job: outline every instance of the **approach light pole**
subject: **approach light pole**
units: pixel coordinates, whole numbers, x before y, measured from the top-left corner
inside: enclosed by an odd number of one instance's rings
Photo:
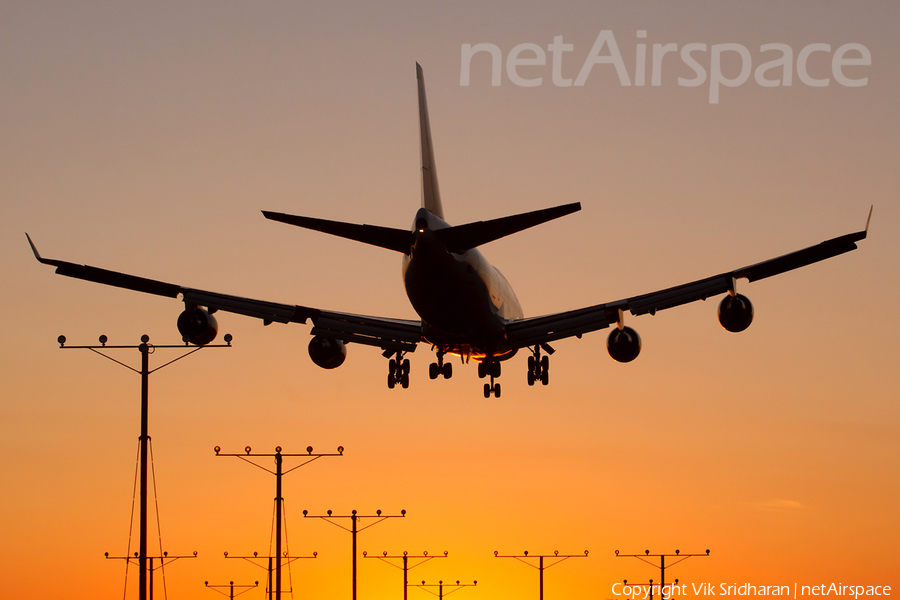
[[[108,338],[105,334],[99,337],[100,346],[87,345],[83,346],[66,346],[66,336],[60,335],[57,340],[61,349],[82,349],[89,350],[141,375],[141,434],[139,439],[140,447],[140,534],[138,558],[139,570],[139,600],[147,600],[148,588],[147,519],[148,448],[150,438],[148,432],[149,406],[149,375],[204,348],[214,348],[231,347],[232,335],[227,333],[224,337],[225,344],[193,346],[187,343],[176,345],[151,345],[149,335],[143,334],[139,345],[107,345]],[[121,349],[138,349],[141,354],[141,369],[138,370],[106,354],[100,350],[119,350]],[[149,356],[158,349],[174,349],[187,350],[185,353],[151,370],[149,366]]]
[[[641,555],[637,554],[631,555],[620,554],[618,549],[615,552],[616,557],[631,557],[636,558],[656,568],[660,569],[661,574],[661,578],[659,586],[660,592],[660,600],[666,600],[665,574],[666,564],[665,557],[674,557],[678,559],[668,565],[669,568],[692,557],[698,557],[709,556],[710,550],[706,550],[705,554],[680,554],[680,551],[676,549],[674,554],[650,554],[650,550],[645,550],[645,554]],[[660,559],[659,565],[646,559],[655,557]],[[679,581],[676,578],[675,583]]]
[[[326,515],[309,515],[307,510],[303,511],[304,518],[316,518],[324,520],[352,534],[352,600],[357,600],[357,534],[390,518],[402,518],[406,516],[406,510],[401,510],[399,515],[383,515],[381,510],[377,510],[375,515],[359,515],[356,510],[352,510],[350,515],[333,515],[332,511],[328,510]],[[348,528],[331,519],[350,518],[352,527]],[[357,526],[360,519],[373,518],[378,520],[361,528]]]
[[[252,449],[249,445],[244,448],[244,454],[228,454],[220,453],[220,446],[214,446],[215,456],[227,456],[236,457],[256,467],[276,476],[276,490],[275,505],[276,519],[275,582],[276,600],[281,600],[282,586],[282,516],[283,510],[282,477],[322,457],[334,457],[343,455],[344,447],[340,445],[337,449],[337,454],[331,453],[313,453],[313,447],[308,445],[306,454],[292,453],[282,453],[282,446],[276,446],[274,454],[266,453],[251,453]],[[308,459],[284,472],[283,468],[283,461],[284,457],[300,457]],[[276,467],[273,471],[251,460],[257,457],[269,457],[274,458]]]
[[[460,590],[466,587],[472,587],[477,586],[477,580],[470,584],[460,583],[459,579],[455,583],[444,584],[441,579],[437,584],[427,584],[424,580],[419,584],[412,584],[413,587],[417,587],[431,594],[436,596],[441,600],[445,596]],[[428,589],[432,587],[438,587],[438,593]],[[444,590],[445,587],[450,589],[445,594]]]
[[[363,558],[375,558],[403,571],[403,599],[407,600],[408,594],[408,571],[427,562],[436,558],[447,558],[448,552],[444,551],[443,555],[433,555],[429,556],[427,551],[420,556],[409,556],[406,550],[399,556],[389,556],[385,550],[381,556],[377,555],[368,556],[366,551],[363,551]],[[399,566],[390,561],[399,558],[402,562],[402,566]],[[416,561],[411,567],[408,562],[410,558]]]
[[[253,585],[247,584],[236,584],[232,581],[227,584],[218,584],[210,585],[208,581],[204,582],[205,587],[212,589],[220,594],[227,595],[230,600],[234,600],[234,598],[243,594],[258,586],[259,582],[257,580]],[[229,592],[227,593],[215,588],[225,588],[229,588]],[[235,588],[248,588],[235,594]]]
[[[560,555],[558,551],[554,551],[553,555],[529,555],[529,551],[524,551],[523,555],[499,555],[498,551],[494,551],[494,556],[498,558],[512,558],[518,560],[531,567],[539,570],[539,599],[543,600],[544,596],[544,570],[552,567],[570,558],[588,557],[589,551],[585,550],[583,554],[569,555]],[[539,560],[537,565],[531,563],[529,560],[537,558]],[[544,558],[552,559],[550,564],[545,565]]]

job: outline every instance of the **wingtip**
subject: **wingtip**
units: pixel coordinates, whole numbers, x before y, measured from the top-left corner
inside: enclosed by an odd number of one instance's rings
[[[864,232],[867,234],[870,223],[874,206],[875,205],[870,205],[870,210],[868,215]]]
[[[423,72],[423,70],[421,66],[417,61],[416,63],[416,71],[417,79],[424,79]]]
[[[32,240],[27,232],[25,232],[26,237],[36,259],[40,262],[44,262],[41,256]]]

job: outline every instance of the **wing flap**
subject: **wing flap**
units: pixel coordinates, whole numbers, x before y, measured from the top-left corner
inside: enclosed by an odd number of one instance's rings
[[[805,266],[857,249],[856,242],[866,238],[868,232],[862,231],[834,238],[808,248],[765,261],[734,271],[734,277],[739,278],[746,278],[751,282]]]
[[[183,298],[186,303],[262,319],[266,323],[273,322],[286,323],[293,322],[306,323],[308,318],[313,317],[319,313],[317,310],[301,306],[282,304],[192,289],[184,289]]]
[[[322,311],[319,316],[313,318],[314,326],[312,334],[341,340],[347,342],[352,342],[375,346],[385,349],[398,350],[412,352],[421,339],[421,323],[417,321],[405,321],[393,319],[384,319],[326,311]]]
[[[678,306],[698,300],[705,300],[709,297],[729,291],[732,279],[728,273],[673,287],[663,290],[627,299],[624,303],[627,308],[633,315],[652,314],[657,311]]]
[[[507,340],[513,347],[525,347],[578,335],[605,328],[616,321],[613,315],[618,313],[611,305],[602,304],[596,306],[549,315],[513,321],[507,324]]]
[[[74,278],[147,293],[174,298],[181,290],[180,286],[159,281],[89,266],[60,262],[56,270],[58,274]]]

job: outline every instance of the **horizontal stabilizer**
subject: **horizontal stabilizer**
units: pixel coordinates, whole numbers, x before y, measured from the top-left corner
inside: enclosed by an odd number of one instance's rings
[[[481,221],[443,229],[435,230],[435,235],[444,242],[450,251],[458,254],[489,242],[560,217],[579,211],[581,207],[580,203],[574,203],[486,221]]]
[[[368,225],[362,225],[277,213],[262,210],[264,216],[269,219],[325,233],[408,254],[413,240],[413,235],[409,230],[405,230]]]

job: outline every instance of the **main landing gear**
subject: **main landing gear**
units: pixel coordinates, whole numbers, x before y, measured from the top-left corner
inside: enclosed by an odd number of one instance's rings
[[[478,363],[478,374],[479,378],[484,378],[490,375],[490,384],[484,384],[484,397],[489,398],[492,394],[498,399],[501,394],[501,388],[499,383],[495,383],[494,379],[499,377],[501,373],[501,362],[486,357],[485,361]]]
[[[408,388],[409,384],[410,361],[403,358],[404,353],[401,351],[396,351],[396,358],[391,358],[389,362],[389,371],[387,379],[387,384],[389,389],[393,389],[398,382],[404,389]]]
[[[438,350],[437,355],[437,362],[429,364],[429,375],[430,379],[436,379],[442,375],[444,379],[450,379],[452,376],[452,364],[448,362],[444,363],[444,352]]]
[[[529,386],[533,386],[536,381],[540,381],[542,385],[548,385],[549,381],[549,356],[545,356],[541,357],[541,347],[551,355],[554,351],[548,344],[539,344],[534,347],[532,356],[528,356],[528,366],[527,381]]]

